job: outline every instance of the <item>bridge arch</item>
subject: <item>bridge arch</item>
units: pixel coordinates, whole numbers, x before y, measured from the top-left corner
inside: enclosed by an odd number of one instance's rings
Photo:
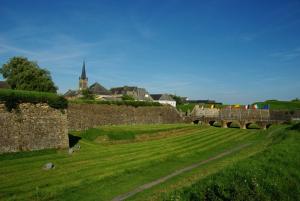
[[[226,122],[227,126],[227,128],[241,128],[241,123],[239,121],[233,120],[231,121]]]
[[[199,124],[200,122],[201,121],[197,119],[193,121],[193,124]]]
[[[233,122],[231,121],[230,121],[226,123],[228,129],[229,127],[230,129],[230,125],[231,126]]]
[[[215,120],[211,120],[210,122],[209,120],[209,125],[211,126],[215,126],[213,125],[217,122]]]
[[[250,121],[252,122],[248,122],[245,124],[245,128],[248,129],[259,129],[260,127],[256,122]]]

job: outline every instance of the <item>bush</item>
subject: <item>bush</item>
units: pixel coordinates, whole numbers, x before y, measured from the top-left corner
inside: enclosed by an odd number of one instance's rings
[[[295,130],[300,131],[300,122],[298,123],[297,123],[291,126],[291,130]]]
[[[135,100],[134,97],[126,94],[122,96],[122,100],[125,101],[134,101]]]
[[[11,111],[12,109],[16,109],[20,103],[34,103],[32,104],[41,103],[47,103],[50,107],[58,109],[63,109],[67,108],[68,104],[68,102],[65,98],[54,93],[39,92],[29,91],[16,90],[8,89],[1,89],[0,92],[0,102],[4,102],[5,105],[8,111]]]

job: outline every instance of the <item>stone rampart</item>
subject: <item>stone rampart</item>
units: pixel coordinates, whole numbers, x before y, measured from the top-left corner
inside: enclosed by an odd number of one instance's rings
[[[88,104],[69,104],[68,111],[68,126],[70,130],[81,130],[97,126],[104,125],[111,125],[150,124],[155,124],[178,123],[183,122],[183,121],[176,109],[170,106],[148,106],[138,107],[119,105],[114,105]]]
[[[17,110],[12,109],[12,112],[6,111],[4,104],[0,104],[0,153],[7,152],[27,151],[54,148],[66,148],[69,146],[68,135],[67,120],[67,116],[66,111],[61,111],[50,107],[46,104],[38,104],[22,103]]]

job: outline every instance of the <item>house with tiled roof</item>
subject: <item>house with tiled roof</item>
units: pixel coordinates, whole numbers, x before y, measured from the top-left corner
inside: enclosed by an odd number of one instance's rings
[[[104,87],[100,84],[97,82],[96,82],[89,87],[89,91],[93,94],[98,95],[111,95],[111,92]]]
[[[147,89],[136,87],[138,86],[125,86],[121,87],[111,88],[110,90],[113,95],[127,95],[132,96],[135,100],[140,101],[153,101],[153,100],[150,95],[146,90]]]

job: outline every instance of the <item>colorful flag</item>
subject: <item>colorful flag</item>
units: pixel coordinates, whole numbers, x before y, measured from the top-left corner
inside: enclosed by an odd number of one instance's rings
[[[241,105],[238,104],[234,105],[234,108],[240,108],[240,106]]]
[[[268,110],[269,108],[269,103],[268,105],[264,105],[263,109]]]
[[[258,105],[256,104],[254,104],[253,107],[253,109],[258,109]]]
[[[246,105],[243,107],[247,110],[248,109],[248,105]]]

